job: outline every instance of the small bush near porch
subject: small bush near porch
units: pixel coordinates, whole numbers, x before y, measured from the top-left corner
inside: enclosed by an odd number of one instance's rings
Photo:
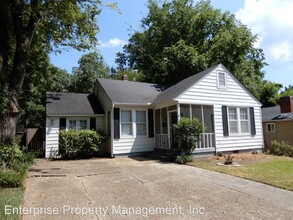
[[[223,173],[263,183],[285,189],[293,191],[293,158],[288,157],[268,155],[262,154],[248,154],[233,154],[234,158],[233,161],[243,166],[238,167],[224,166],[217,166],[218,162],[223,163],[225,159],[224,157],[215,156],[203,158],[198,158],[187,164],[189,165]]]
[[[178,142],[179,149],[180,149],[184,152],[182,153],[189,155],[193,152],[197,145],[200,139],[200,135],[203,133],[204,129],[204,125],[196,118],[191,119],[189,118],[182,118],[181,120],[176,123],[178,124],[173,125],[173,126],[175,130],[175,135]]]
[[[94,156],[99,152],[101,143],[103,142],[105,138],[104,137],[100,131],[100,133],[96,131],[90,130],[79,130],[71,129],[69,130],[64,130],[60,132],[59,153],[62,158],[88,158]]]

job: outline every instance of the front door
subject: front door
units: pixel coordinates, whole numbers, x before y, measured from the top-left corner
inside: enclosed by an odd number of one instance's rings
[[[176,140],[175,138],[175,134],[174,130],[173,125],[177,123],[177,112],[170,112],[170,136],[171,134],[170,139],[170,144],[171,148],[177,148]]]

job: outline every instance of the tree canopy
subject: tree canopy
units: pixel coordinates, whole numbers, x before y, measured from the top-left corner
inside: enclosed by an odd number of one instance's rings
[[[92,52],[82,56],[78,61],[79,67],[77,67],[73,68],[73,74],[71,78],[71,81],[70,92],[89,93],[91,93],[93,88],[94,83],[96,78],[109,78],[110,76],[109,74],[110,70],[103,57],[100,53],[96,52]]]
[[[209,1],[200,1],[196,4],[191,0],[182,0],[164,1],[162,4],[155,0],[150,0],[148,4],[149,14],[141,21],[142,31],[137,31],[131,35],[128,44],[124,46],[123,53],[118,53],[116,61],[121,68],[125,68],[125,65],[142,72],[146,81],[172,85],[185,78],[201,71],[216,64],[223,63],[236,77],[242,83],[255,95],[259,97],[259,90],[257,85],[260,83],[264,75],[262,68],[266,65],[263,50],[253,46],[257,40],[257,36],[252,34],[248,28],[235,18],[235,16],[229,12],[222,13],[219,9],[213,9]]]
[[[0,100],[0,141],[7,143],[11,142],[15,133],[17,121],[20,111],[19,100],[26,74],[26,68],[29,61],[29,55],[31,51],[32,42],[38,38],[38,47],[43,47],[49,50],[59,51],[63,49],[74,48],[78,50],[88,49],[97,44],[96,34],[99,30],[96,19],[100,12],[103,5],[101,1],[81,0],[48,1],[30,0],[25,1],[15,0],[2,0],[0,10],[0,85],[1,89]],[[116,5],[108,5],[112,7]]]

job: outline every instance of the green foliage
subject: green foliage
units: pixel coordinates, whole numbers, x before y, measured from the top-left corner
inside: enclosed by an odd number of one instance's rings
[[[20,214],[15,213],[8,216],[9,215],[5,214],[5,206],[7,205],[11,205],[11,207],[20,207],[23,203],[24,188],[22,187],[18,187],[20,188],[0,188],[0,219],[3,220],[17,220],[21,219]]]
[[[281,92],[280,97],[289,96],[293,96],[293,85],[289,85],[287,88],[286,86],[283,92]]]
[[[190,155],[178,155],[175,160],[176,163],[181,164],[185,164],[189,162],[192,162],[193,161],[193,157]]]
[[[91,93],[93,88],[94,83],[97,77],[98,78],[109,78],[109,72],[110,72],[109,68],[105,62],[103,57],[100,53],[96,52],[93,52],[86,54],[81,57],[78,62],[79,63],[79,67],[73,68],[73,74],[71,80],[70,92],[87,93]]]
[[[293,157],[293,145],[283,141],[280,142],[276,140],[275,140],[271,142],[271,147],[268,148],[268,152],[271,154],[279,156],[286,156]]]
[[[178,142],[179,148],[185,152],[187,154],[191,154],[196,147],[197,144],[200,138],[200,134],[203,133],[204,129],[204,125],[196,118],[191,119],[187,118],[182,118],[176,123],[178,124],[173,125],[175,133],[176,138]]]
[[[142,22],[143,30],[135,32],[129,40],[128,44],[124,46],[124,53],[118,53],[116,61],[119,67],[125,69],[125,64],[131,68],[143,73],[145,81],[171,85],[216,64],[221,63],[225,65],[236,77],[242,83],[254,94],[258,92],[256,88],[262,80],[264,75],[262,68],[265,66],[263,49],[258,49],[253,46],[257,39],[246,26],[236,20],[235,16],[229,12],[222,13],[220,10],[213,9],[209,1],[200,1],[195,4],[193,0],[177,0],[160,2],[155,0],[150,0],[148,6],[149,12]]]
[[[279,92],[282,87],[282,85],[277,83],[275,83],[268,81],[264,80],[264,81],[254,88],[258,88],[259,91],[256,93],[258,100],[262,103],[264,107],[273,106],[277,105],[279,101],[280,95],[279,97]]]
[[[76,130],[70,129],[72,130],[64,130],[60,132],[59,147],[59,152],[62,158],[88,158],[93,156],[97,154],[100,149],[99,148],[102,142],[104,141],[105,137],[103,136],[99,133],[95,131],[89,130]]]
[[[16,187],[21,186],[26,176],[27,171],[29,167],[33,162],[35,157],[32,153],[25,152],[21,151],[19,146],[14,141],[12,145],[8,145],[1,143],[0,144],[0,186],[5,187]]]
[[[132,70],[128,69],[130,70],[119,70],[118,68],[117,72],[113,71],[115,72],[112,71],[111,79],[112,77],[112,79],[121,80],[124,75],[127,75],[129,79],[129,81],[135,81],[142,82],[143,80],[143,74],[140,72],[139,72]]]
[[[232,165],[233,163],[234,156],[233,156],[230,154],[224,154],[225,161],[224,162],[225,165]]]

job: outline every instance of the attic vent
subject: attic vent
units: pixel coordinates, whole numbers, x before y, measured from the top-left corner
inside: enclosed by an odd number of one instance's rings
[[[225,72],[218,72],[217,74],[218,88],[226,88],[227,85],[226,74]]]

